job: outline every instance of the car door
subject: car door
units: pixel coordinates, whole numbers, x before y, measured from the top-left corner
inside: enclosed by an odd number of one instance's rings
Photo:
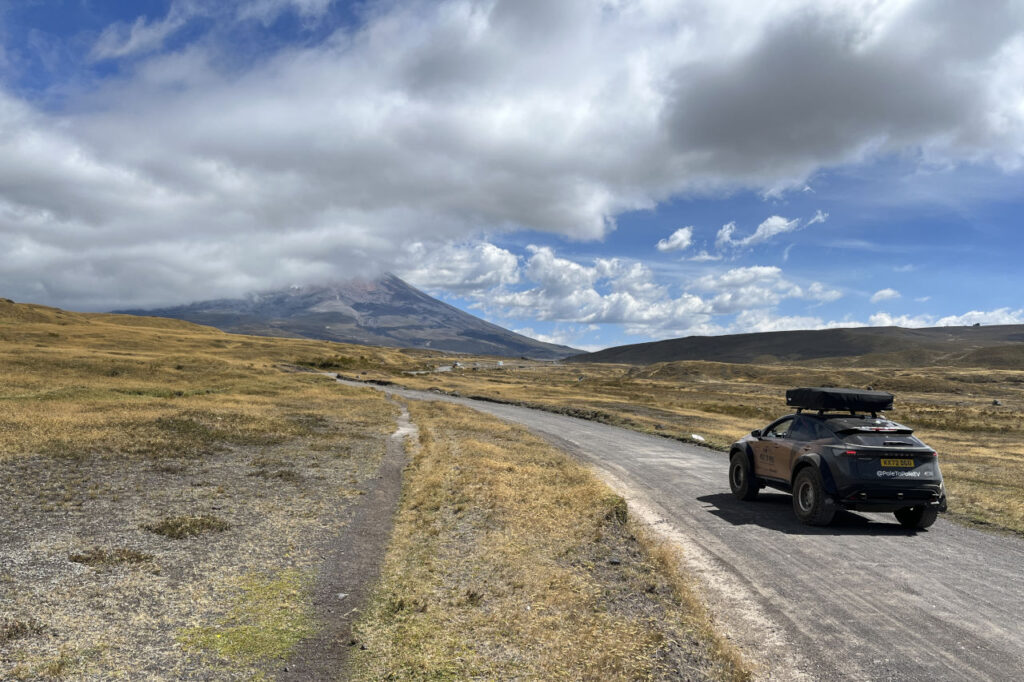
[[[793,422],[793,417],[786,417],[775,422],[764,429],[754,448],[755,459],[754,466],[756,475],[786,480],[789,479],[787,468],[789,463],[789,454],[791,450],[788,434]]]

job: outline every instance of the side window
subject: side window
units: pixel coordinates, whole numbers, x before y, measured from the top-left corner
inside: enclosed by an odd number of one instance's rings
[[[793,426],[790,431],[789,435],[789,439],[805,442],[813,440],[816,438],[814,429],[815,423],[812,421],[802,417],[797,417],[793,422]]]
[[[815,434],[814,435],[814,440],[826,440],[832,442],[840,442],[836,435],[822,423],[816,421],[813,422]]]
[[[789,418],[783,420],[768,428],[765,433],[766,436],[774,438],[780,438],[787,437],[787,435],[793,422],[793,418]]]

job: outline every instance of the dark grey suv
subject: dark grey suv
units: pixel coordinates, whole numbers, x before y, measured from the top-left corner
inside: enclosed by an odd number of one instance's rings
[[[892,513],[905,528],[925,528],[933,524],[939,512],[946,510],[946,497],[936,452],[912,435],[912,429],[885,418],[880,411],[892,408],[892,393],[832,388],[803,388],[786,391],[787,404],[798,409],[795,413],[780,418],[734,443],[730,450],[729,479],[732,492],[741,500],[754,500],[760,489],[766,486],[793,493],[793,508],[799,520],[811,525],[828,525],[839,508]]]

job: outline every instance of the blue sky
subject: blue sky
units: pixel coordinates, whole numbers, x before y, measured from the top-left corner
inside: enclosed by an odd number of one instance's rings
[[[964,3],[782,0],[762,7],[745,2],[473,0],[358,2],[307,0],[101,2],[0,2],[0,239],[0,296],[82,310],[154,306],[393,272],[445,300],[512,329],[586,349],[676,336],[871,324],[928,325],[1023,323],[1020,220],[1024,203],[1024,10],[1018,2],[993,2],[981,13]]]

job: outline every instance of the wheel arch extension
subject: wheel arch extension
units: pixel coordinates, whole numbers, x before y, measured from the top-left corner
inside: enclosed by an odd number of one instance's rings
[[[754,472],[754,461],[753,452],[749,445],[745,445],[732,447],[729,454],[729,460],[731,461],[734,456],[738,454],[745,457],[748,463],[751,474]]]
[[[817,468],[821,476],[823,485],[825,492],[832,494],[837,494],[838,490],[830,468],[827,462],[823,459],[819,453],[807,453],[798,458],[792,469],[790,483],[795,485],[795,480],[800,471],[811,466]]]

